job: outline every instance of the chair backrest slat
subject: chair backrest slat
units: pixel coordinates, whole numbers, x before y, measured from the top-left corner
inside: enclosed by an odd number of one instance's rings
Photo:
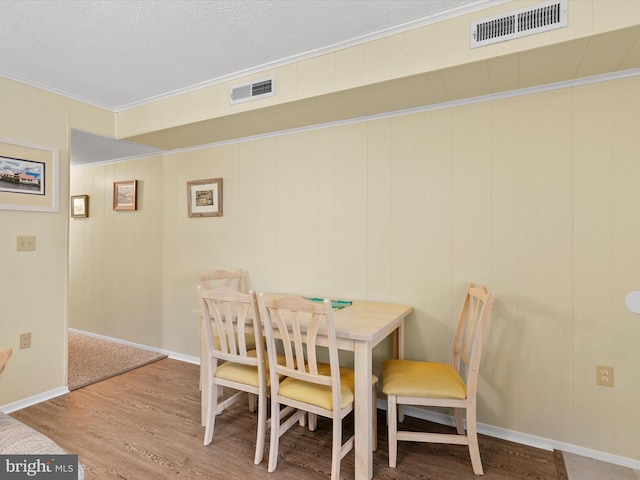
[[[294,362],[295,364],[295,369],[301,372],[305,372],[305,354],[304,341],[300,316],[298,311],[290,311],[291,326],[293,335],[292,336],[294,349],[293,353],[295,358]]]
[[[486,287],[470,283],[462,306],[455,337],[451,364],[466,380],[468,395],[474,394],[477,387],[479,366],[483,347],[483,342],[491,314],[494,297],[494,293],[487,291]]]
[[[320,315],[312,313],[306,334],[307,338],[307,344],[315,346],[312,348],[308,348],[307,353],[309,372],[314,375],[318,375],[317,363],[318,365],[316,348],[317,343],[318,333],[324,314]]]

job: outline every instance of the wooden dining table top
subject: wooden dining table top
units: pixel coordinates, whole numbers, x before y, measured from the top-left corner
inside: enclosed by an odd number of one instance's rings
[[[353,347],[345,346],[344,341],[353,341],[364,342],[375,345],[396,329],[403,319],[413,311],[413,307],[407,305],[364,300],[339,300],[340,308],[334,309],[333,313],[336,335],[339,342],[338,348],[353,351]],[[265,293],[266,298],[276,298],[288,295],[277,293]]]
[[[412,312],[413,308],[407,305],[354,300],[352,305],[334,311],[334,318],[336,330],[336,336],[343,338],[376,343],[397,327],[397,322],[401,321]]]

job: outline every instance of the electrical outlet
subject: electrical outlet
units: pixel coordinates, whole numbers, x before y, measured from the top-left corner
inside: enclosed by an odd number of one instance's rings
[[[601,365],[596,365],[596,384],[598,385],[612,387],[614,386],[613,366]]]
[[[29,333],[22,333],[20,336],[20,344],[19,349],[23,349],[30,348],[31,346],[31,332],[27,332]]]
[[[35,235],[18,235],[17,238],[17,251],[34,251],[36,246],[36,239]]]

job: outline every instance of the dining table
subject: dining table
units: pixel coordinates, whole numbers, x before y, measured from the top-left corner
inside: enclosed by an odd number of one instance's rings
[[[370,385],[373,369],[373,348],[390,335],[392,339],[392,357],[397,358],[404,358],[404,327],[405,319],[414,309],[409,305],[360,300],[347,301],[334,310],[334,322],[338,349],[354,353],[353,365],[355,378],[354,413],[355,457],[355,480],[370,480],[373,475],[373,417],[375,413],[373,407],[373,393]],[[203,409],[207,404],[206,389],[202,388]]]

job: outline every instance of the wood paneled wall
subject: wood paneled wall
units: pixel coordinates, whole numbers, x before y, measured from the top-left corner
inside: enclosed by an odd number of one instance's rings
[[[412,358],[446,361],[460,302],[467,281],[485,283],[497,294],[482,370],[479,395],[479,421],[485,424],[639,460],[640,420],[636,407],[640,392],[636,371],[640,358],[640,320],[624,308],[624,295],[640,287],[640,221],[636,209],[640,202],[640,137],[637,133],[640,77],[622,79],[258,139],[104,166],[73,169],[71,193],[92,195],[91,218],[71,224],[70,326],[191,355],[198,355],[198,329],[194,281],[198,270],[245,267],[254,289],[409,303],[416,308],[407,325],[407,355]],[[216,177],[224,178],[224,216],[220,218],[187,218],[186,181]],[[112,212],[108,197],[114,179],[142,180],[142,203],[139,212]],[[614,364],[616,385],[612,389],[595,386],[595,364]],[[376,352],[376,370],[389,349],[383,344]]]

